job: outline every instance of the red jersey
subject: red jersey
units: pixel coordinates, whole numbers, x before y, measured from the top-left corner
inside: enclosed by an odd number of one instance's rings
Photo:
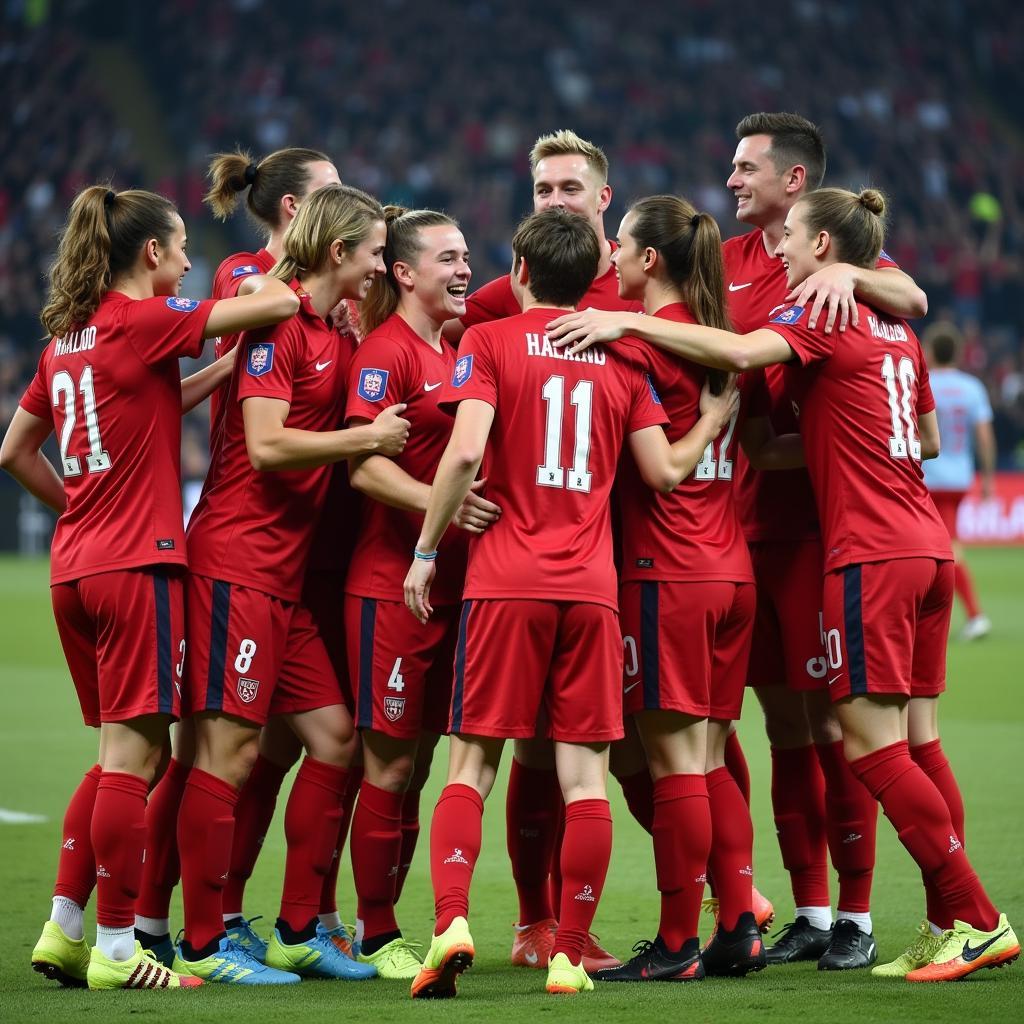
[[[439,408],[444,384],[452,378],[456,356],[454,348],[443,340],[441,353],[426,343],[396,312],[365,339],[350,369],[345,419],[374,419],[382,410],[396,403],[407,403],[406,417],[412,425],[406,448],[393,461],[413,479],[431,484],[451,434],[453,421],[449,411]],[[358,596],[402,602],[402,582],[422,527],[423,515],[367,500],[362,525],[346,583],[346,592]],[[442,541],[446,553],[431,589],[431,602],[437,604],[457,604],[461,599],[465,573],[469,533],[450,526]]]
[[[812,332],[802,321],[809,311],[799,306],[790,307],[772,319],[767,326],[788,341],[802,367],[793,376],[806,455],[822,522],[826,572],[850,564],[909,557],[952,558],[949,537],[924,484],[918,430],[918,415],[934,410],[926,363],[918,339],[904,321],[892,319],[858,303],[860,326],[825,336],[823,318]]]
[[[446,404],[477,398],[496,409],[482,474],[488,478],[486,496],[502,508],[502,517],[481,535],[471,539],[465,598],[513,598],[594,603],[617,609],[617,583],[612,554],[610,495],[625,435],[668,422],[645,372],[631,355],[597,345],[573,358],[552,347],[543,329],[559,311],[535,307],[517,316],[472,328],[464,335],[451,381],[443,390]]]
[[[198,574],[256,589],[289,601],[298,601],[315,527],[319,519],[334,466],[263,473],[252,468],[245,443],[242,403],[249,396],[279,399],[290,403],[286,427],[320,432],[337,428],[352,347],[315,312],[307,295],[293,282],[302,302],[298,314],[279,325],[243,333],[231,381],[231,395],[201,497],[188,527],[190,566]]]
[[[722,434],[708,446],[697,468],[670,494],[661,494],[645,485],[631,455],[624,454],[617,490],[622,514],[622,582],[644,580],[753,582],[751,562],[733,499],[736,416]],[[700,418],[699,401],[707,369],[641,341],[626,339],[626,347],[640,346],[655,388],[671,424],[666,430],[670,443],[684,436]],[[679,303],[663,307],[653,315],[673,322],[696,323],[686,305]]]
[[[60,583],[103,572],[153,564],[186,564],[180,477],[181,386],[178,356],[197,358],[203,347],[203,334],[214,301],[161,296],[136,301],[116,291],[107,291],[88,324],[48,343],[39,361],[37,373],[19,403],[28,413],[53,423],[58,435],[67,507],[58,520],[51,553],[51,582]]]

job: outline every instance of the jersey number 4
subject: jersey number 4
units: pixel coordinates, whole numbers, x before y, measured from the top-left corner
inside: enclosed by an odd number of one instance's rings
[[[907,357],[900,358],[897,366],[891,354],[886,354],[883,360],[881,374],[887,390],[892,432],[888,440],[890,457],[904,459],[908,457],[921,461],[921,445],[916,435],[916,419],[911,405],[916,377],[913,361]]]
[[[86,458],[86,465],[89,473],[103,472],[111,467],[110,454],[103,448],[93,382],[93,366],[85,366],[76,389],[72,376],[65,369],[55,373],[52,380],[52,403],[59,408],[63,404],[64,422],[60,437],[60,450],[64,477],[80,476],[82,471],[80,458],[68,452],[76,420],[76,397],[81,394],[87,436],[90,450]]]
[[[540,393],[546,405],[544,460],[537,470],[537,484],[544,487],[563,488],[590,493],[592,482],[592,475],[588,468],[591,443],[591,427],[594,384],[588,380],[580,380],[571,391],[569,399],[575,410],[575,439],[572,465],[568,471],[568,478],[560,462],[565,396],[565,378],[560,375],[552,375],[543,386]]]

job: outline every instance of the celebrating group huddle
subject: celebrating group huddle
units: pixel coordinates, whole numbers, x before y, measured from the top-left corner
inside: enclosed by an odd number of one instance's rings
[[[964,850],[964,807],[936,729],[954,584],[950,539],[922,480],[921,461],[939,453],[939,435],[923,350],[903,318],[924,313],[925,297],[883,252],[884,197],[824,187],[825,151],[816,126],[794,114],[754,114],[741,121],[729,185],[748,233],[723,245],[715,219],[675,195],[650,196],[631,205],[612,244],[602,222],[611,198],[604,153],[568,130],[539,138],[531,154],[535,209],[515,232],[511,272],[474,292],[464,234],[445,213],[388,207],[340,181],[333,163],[317,150],[283,149],[254,164],[244,153],[214,158],[208,204],[224,218],[242,193],[268,244],[222,262],[208,301],[177,297],[187,263],[183,221],[163,197],[93,185],[75,199],[53,268],[43,322],[52,339],[4,439],[0,464],[59,515],[52,553],[53,612],[86,723],[100,728],[100,756],[68,804],[51,916],[32,955],[33,968],[63,984],[106,989],[297,983],[301,977],[410,980],[412,998],[448,998],[475,957],[467,897],[481,845],[481,818],[506,738],[516,741],[508,794],[509,851],[520,904],[511,961],[547,970],[547,992],[577,994],[601,982],[696,981],[812,958],[822,970],[866,969],[878,959],[869,913],[878,802],[922,872],[927,917],[907,952],[872,973],[915,981],[951,980],[1017,959],[1021,946],[974,873]],[[662,911],[655,935],[622,964],[590,932],[607,874],[613,829],[605,787],[610,764],[635,818],[652,836]],[[762,945],[774,910],[754,886],[748,773],[734,731],[748,684],[760,697],[772,746],[774,815],[797,914],[774,947]],[[419,798],[439,736],[450,733],[447,783],[431,816],[429,854],[437,924],[422,961],[401,933],[395,911],[419,835]],[[268,942],[247,922],[242,900],[286,773],[302,755],[284,815],[287,854],[280,912]],[[181,525],[180,414],[211,398],[211,469],[186,533]],[[334,898],[340,855],[349,833],[358,917],[354,936],[342,924]],[[213,336],[219,359],[183,380],[177,362]],[[184,939],[170,942],[169,898],[181,880]],[[97,889],[97,945],[84,941],[83,908]],[[56,429],[63,480],[39,450]],[[697,932],[702,906],[714,910],[715,929],[702,946]],[[832,917],[826,857],[839,872],[838,910]]]

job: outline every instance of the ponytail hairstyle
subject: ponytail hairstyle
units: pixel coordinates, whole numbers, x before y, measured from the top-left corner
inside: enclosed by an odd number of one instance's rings
[[[203,200],[219,220],[224,221],[234,213],[240,194],[248,190],[246,200],[249,214],[259,227],[272,231],[280,225],[280,201],[283,196],[291,194],[301,199],[307,195],[311,178],[309,164],[316,162],[330,162],[329,157],[319,151],[303,148],[287,148],[276,151],[257,163],[247,151],[237,147],[234,153],[219,153],[212,158],[207,173],[212,185]]]
[[[869,188],[857,193],[838,188],[823,188],[804,196],[798,203],[805,226],[811,235],[824,231],[828,232],[840,260],[860,268],[874,268],[884,244],[886,222],[886,199],[878,189]]]
[[[72,328],[84,324],[96,313],[103,295],[117,276],[131,269],[146,242],[155,238],[163,247],[170,243],[177,208],[165,197],[144,190],[129,190],[116,193],[104,185],[92,185],[80,192],[72,203],[55,258],[50,268],[47,300],[39,318],[49,336],[62,337]]]
[[[336,240],[341,240],[348,251],[356,248],[368,235],[373,225],[385,219],[384,211],[376,199],[356,188],[340,184],[328,184],[316,190],[304,199],[295,217],[283,235],[283,256],[270,271],[270,275],[286,282],[295,277],[300,279],[321,269],[327,261],[331,244]]]
[[[387,240],[383,259],[388,272],[383,278],[376,278],[366,298],[360,304],[360,318],[363,329],[367,334],[382,324],[397,308],[401,294],[393,269],[396,261],[415,265],[423,249],[420,237],[421,230],[433,226],[458,226],[457,222],[446,214],[437,211],[422,209],[412,210],[396,205],[384,206],[384,214],[387,227]]]

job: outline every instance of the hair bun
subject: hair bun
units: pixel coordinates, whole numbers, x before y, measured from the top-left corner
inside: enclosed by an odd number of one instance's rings
[[[869,188],[861,191],[858,196],[860,203],[871,213],[877,216],[881,216],[885,210],[885,199],[882,193],[876,189]]]
[[[245,183],[250,186],[255,182],[258,168],[255,163],[249,163],[246,167],[243,175]]]

